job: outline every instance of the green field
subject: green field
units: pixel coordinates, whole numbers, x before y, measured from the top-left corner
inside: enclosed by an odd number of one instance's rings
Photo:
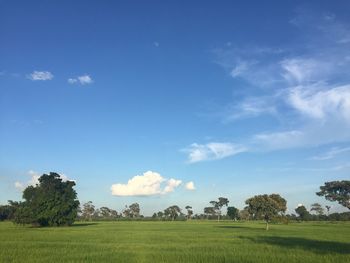
[[[253,222],[214,222],[210,221],[168,222],[116,221],[118,222],[109,222],[77,223],[71,227],[47,228],[37,228],[17,226],[9,222],[0,222],[0,262],[163,262],[324,262],[350,262],[350,223],[297,223],[286,225],[271,225],[270,231],[265,231],[263,223]]]

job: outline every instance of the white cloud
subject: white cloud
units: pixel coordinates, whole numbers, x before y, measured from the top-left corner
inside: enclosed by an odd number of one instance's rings
[[[185,188],[188,190],[192,191],[196,189],[194,185],[194,182],[193,181],[189,181],[191,182],[188,182],[185,184]]]
[[[312,157],[311,159],[314,160],[325,160],[332,159],[336,156],[342,153],[344,153],[350,151],[350,147],[341,148],[335,147],[334,147],[328,151],[324,154]]]
[[[326,85],[324,89],[320,90],[316,90],[309,86],[299,86],[291,88],[288,101],[292,106],[302,114],[306,115],[310,117],[319,119],[332,118],[340,118],[345,121],[350,122],[350,84],[342,86],[336,87],[330,87]]]
[[[85,74],[85,75],[74,77],[76,78],[70,78],[66,81],[68,81],[68,83],[73,84],[78,83],[82,85],[92,84],[93,82],[92,78],[89,75]]]
[[[21,191],[22,191],[26,188],[25,187],[21,182],[16,181],[15,184],[15,188]]]
[[[27,77],[32,80],[35,81],[39,80],[42,81],[54,79],[52,78],[54,77],[52,73],[48,71],[34,71],[34,72],[28,75]]]
[[[166,182],[166,187],[164,189],[163,193],[169,193],[174,191],[176,187],[178,187],[182,182],[181,180],[177,180],[172,178]]]
[[[153,195],[166,194],[174,191],[176,187],[178,187],[182,182],[181,180],[177,180],[172,178],[168,180],[164,178],[157,172],[147,171],[141,175],[137,175],[128,180],[127,184],[112,184],[111,189],[112,195],[119,196],[148,196]]]
[[[203,161],[222,159],[223,158],[247,151],[247,148],[241,145],[230,143],[224,143],[213,142],[205,144],[201,144],[193,143],[187,148],[183,150],[188,153],[188,159],[190,163],[193,163]]]

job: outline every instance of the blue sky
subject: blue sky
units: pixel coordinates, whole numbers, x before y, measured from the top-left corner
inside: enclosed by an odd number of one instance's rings
[[[349,179],[350,161],[350,6],[348,1],[278,1],[191,1],[56,1],[0,1],[0,203],[6,203],[7,199],[20,200],[22,188],[34,183],[40,174],[55,171],[76,182],[76,188],[81,203],[91,200],[98,206],[108,206],[119,211],[127,204],[139,201],[143,213],[148,215],[174,204],[182,206],[192,205],[196,213],[201,213],[210,201],[220,196],[228,197],[231,205],[242,208],[246,199],[256,194],[279,193],[288,200],[289,213],[300,203],[308,206],[314,202],[332,205],[331,211],[343,211],[337,203],[328,203],[314,194],[325,181]]]

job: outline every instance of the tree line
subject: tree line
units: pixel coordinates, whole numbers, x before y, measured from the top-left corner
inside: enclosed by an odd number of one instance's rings
[[[140,213],[141,209],[139,203],[132,203],[119,212],[111,208],[105,207],[96,208],[91,200],[81,206],[74,188],[76,182],[70,181],[62,181],[59,174],[55,173],[50,173],[41,175],[38,185],[32,186],[28,186],[23,192],[23,201],[18,202],[14,201],[9,201],[7,205],[0,206],[0,221],[5,220],[11,220],[17,224],[30,224],[34,226],[51,226],[72,225],[75,220],[83,220],[87,221],[98,220],[182,220],[203,219],[220,221],[221,219],[240,220],[264,220],[266,224],[266,229],[268,230],[270,222],[287,222],[291,220],[301,221],[314,220],[350,220],[350,212],[329,214],[330,206],[323,207],[318,203],[312,204],[309,212],[302,204],[295,209],[295,214],[286,214],[287,206],[287,202],[283,197],[278,194],[270,194],[256,195],[250,198],[245,201],[246,207],[241,210],[233,206],[228,206],[229,202],[228,198],[224,197],[220,197],[216,200],[210,201],[208,206],[203,209],[203,213],[194,215],[192,206],[188,205],[182,210],[178,205],[173,205],[168,207],[162,211],[155,212],[151,217],[145,217]],[[335,201],[347,208],[350,209],[350,181],[332,181],[324,184],[316,194],[319,196],[323,196],[330,201]],[[222,212],[224,207],[226,208],[226,213]]]

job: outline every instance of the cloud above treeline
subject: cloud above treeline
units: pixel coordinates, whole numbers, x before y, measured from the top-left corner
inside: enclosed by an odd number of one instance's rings
[[[147,171],[141,175],[137,175],[128,180],[126,184],[121,183],[113,184],[111,187],[111,191],[112,195],[119,196],[143,196],[162,195],[170,193],[175,191],[175,189],[179,187],[182,183],[182,181],[177,179],[171,178],[172,179],[167,179],[160,175],[159,173],[151,171]],[[195,190],[193,182],[191,181],[188,189],[186,184],[186,189],[191,190]],[[193,188],[193,189],[189,189],[189,188]]]

